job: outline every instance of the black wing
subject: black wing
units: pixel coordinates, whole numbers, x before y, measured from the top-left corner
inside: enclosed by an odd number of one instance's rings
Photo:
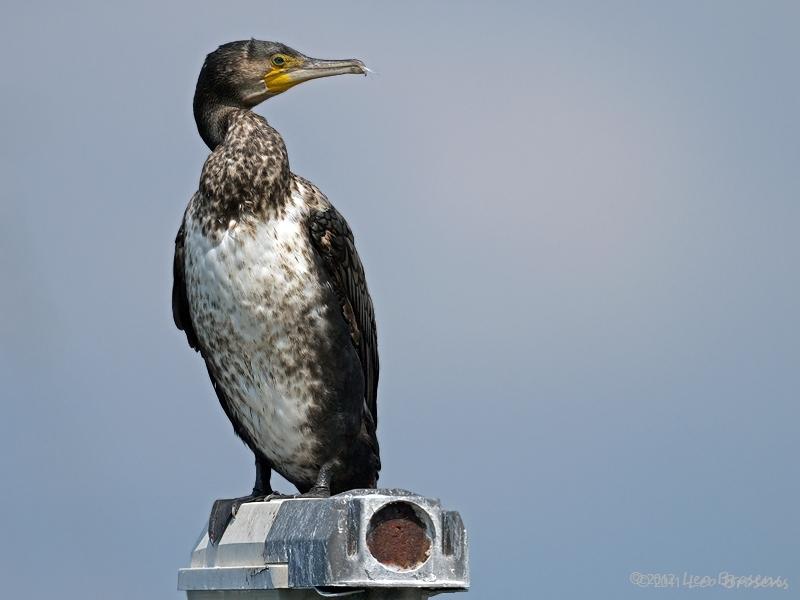
[[[194,350],[199,350],[199,346],[196,333],[192,324],[185,282],[184,269],[184,249],[185,227],[183,221],[175,240],[175,249],[173,265],[173,278],[172,301],[173,318],[177,328],[185,332],[189,344]]]
[[[326,265],[342,307],[344,317],[350,327],[351,336],[358,352],[365,380],[365,401],[374,425],[377,426],[377,394],[379,367],[376,327],[373,304],[368,290],[363,266],[355,247],[353,235],[343,216],[333,206],[326,206],[319,211],[313,213],[310,219],[310,230],[313,244]]]

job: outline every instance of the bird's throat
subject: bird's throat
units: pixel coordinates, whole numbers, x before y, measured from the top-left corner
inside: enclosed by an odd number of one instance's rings
[[[194,99],[194,115],[199,134],[212,151],[224,141],[229,125],[231,115],[238,110],[246,109],[247,107],[238,105],[234,102],[227,102],[218,98],[211,94],[198,90]]]

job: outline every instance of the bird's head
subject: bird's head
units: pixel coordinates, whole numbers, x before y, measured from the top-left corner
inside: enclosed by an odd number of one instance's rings
[[[198,80],[198,92],[210,92],[224,103],[251,108],[271,97],[279,94],[300,83],[313,79],[344,74],[367,74],[367,70],[362,61],[356,59],[340,60],[326,60],[311,58],[281,43],[252,39],[224,44],[207,56]]]

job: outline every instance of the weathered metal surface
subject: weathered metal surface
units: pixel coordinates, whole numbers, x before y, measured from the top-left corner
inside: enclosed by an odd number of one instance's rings
[[[353,594],[331,596],[320,593],[314,589],[286,589],[264,590],[247,590],[187,591],[188,600],[323,600],[327,597],[340,598],[344,600],[426,600],[431,594],[423,589],[408,588],[398,589],[376,588],[374,589],[365,589]]]
[[[204,592],[246,590],[299,590],[318,589],[321,594],[373,589],[374,593],[360,594],[360,598],[421,598],[443,591],[466,590],[469,584],[467,535],[458,512],[443,511],[438,500],[424,497],[402,490],[357,490],[325,499],[294,499],[244,504],[216,546],[210,544],[204,534],[192,555],[191,567],[179,571],[179,589],[188,591],[190,599],[239,597],[239,595],[209,595]],[[279,598],[283,596],[266,594],[264,598]],[[389,595],[390,588],[398,592]]]

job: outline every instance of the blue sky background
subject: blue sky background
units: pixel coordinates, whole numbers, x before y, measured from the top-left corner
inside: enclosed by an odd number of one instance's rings
[[[293,170],[317,183],[351,222],[366,267],[378,317],[381,350],[380,433],[384,462],[381,484],[441,497],[445,505],[461,511],[472,534],[473,598],[789,598],[800,588],[799,372],[800,146],[800,6],[795,2],[419,3],[99,2],[6,4],[0,24],[0,274],[0,377],[3,383],[0,429],[0,574],[5,598],[41,597],[176,598],[176,570],[184,564],[214,498],[243,494],[252,486],[252,460],[220,410],[200,360],[173,326],[170,309],[172,241],[207,152],[195,130],[190,105],[203,56],[222,42],[250,37],[279,40],[316,57],[362,57],[379,75],[312,82],[258,108],[284,134]],[[720,571],[788,577],[790,591],[649,590],[629,584],[630,572],[714,575]]]

